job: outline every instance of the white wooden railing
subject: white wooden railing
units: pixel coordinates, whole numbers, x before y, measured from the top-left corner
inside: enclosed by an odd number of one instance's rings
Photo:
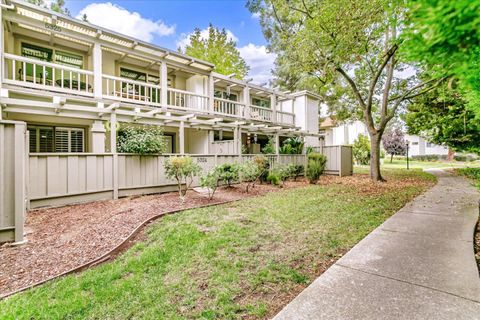
[[[295,125],[295,114],[293,113],[282,111],[277,111],[277,123],[291,125]]]
[[[270,109],[265,108],[252,105],[250,105],[248,109],[248,112],[250,119],[263,121],[272,122],[273,114],[272,110]]]
[[[24,86],[38,89],[49,90],[82,95],[93,96],[93,72],[76,68],[47,62],[35,59],[4,53],[4,77],[3,82],[6,83]]]
[[[204,95],[198,94],[192,92],[176,89],[170,88],[166,91],[168,92],[167,104],[172,107],[176,107],[204,111],[208,111],[208,96]]]
[[[244,107],[244,104],[238,102],[220,98],[214,98],[214,112],[226,115],[241,116],[242,116],[243,111]]]
[[[103,96],[107,98],[150,105],[160,105],[161,93],[161,88],[160,86],[144,82],[107,75],[102,75],[103,83]]]

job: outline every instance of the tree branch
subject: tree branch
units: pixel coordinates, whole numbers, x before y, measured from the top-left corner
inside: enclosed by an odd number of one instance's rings
[[[364,100],[358,88],[353,80],[341,67],[337,66],[336,65],[335,70],[338,72],[344,77],[351,87],[360,104],[363,109],[366,109],[366,105]]]
[[[385,67],[390,60],[395,54],[398,48],[398,44],[394,44],[387,52],[384,60],[378,69],[370,85],[368,96],[367,108],[369,106],[371,107],[372,102],[375,89],[377,83]]]

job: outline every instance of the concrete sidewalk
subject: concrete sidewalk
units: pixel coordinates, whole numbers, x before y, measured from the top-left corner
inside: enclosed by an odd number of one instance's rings
[[[459,319],[480,319],[480,280],[473,250],[473,231],[478,218],[480,194],[467,180],[436,170],[431,170],[440,179],[437,185],[407,205],[365,238],[316,280],[279,313],[274,319]]]

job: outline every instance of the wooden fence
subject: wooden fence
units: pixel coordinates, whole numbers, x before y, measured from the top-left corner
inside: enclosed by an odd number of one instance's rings
[[[27,152],[26,148],[28,136],[25,123],[21,122],[7,121],[0,121],[0,242],[13,241],[19,243],[23,241],[23,226],[25,213],[26,193],[26,156]]]
[[[113,199],[115,192],[120,196],[127,196],[150,193],[171,191],[175,189],[175,182],[166,178],[164,170],[164,162],[172,155],[148,155],[142,156],[131,154],[117,154],[118,160],[117,170],[113,167],[114,154],[70,153],[32,153],[29,158],[29,203],[32,208],[44,206],[60,205],[78,202],[106,199]],[[341,175],[351,174],[351,158],[342,162],[342,158],[348,155],[349,148],[339,147],[325,147],[324,152],[327,157],[326,173]],[[241,163],[253,159],[254,155],[190,155],[201,167],[203,172],[207,172],[215,166],[224,163]],[[306,165],[306,155],[266,155],[272,167],[274,163]],[[198,177],[193,184],[198,186]],[[345,165],[350,163],[350,167]]]

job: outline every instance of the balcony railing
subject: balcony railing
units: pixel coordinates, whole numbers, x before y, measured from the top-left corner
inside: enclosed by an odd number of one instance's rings
[[[225,115],[238,116],[242,116],[243,118],[243,114],[244,104],[235,101],[219,98],[214,98],[214,112],[217,113]]]
[[[102,75],[103,83],[103,96],[111,99],[156,106],[160,106],[161,92],[161,87],[153,84],[107,75]]]
[[[187,91],[170,88],[166,91],[168,92],[167,101],[168,106],[188,109],[201,111],[206,112],[208,111],[208,96],[194,93]]]
[[[272,122],[273,115],[273,111],[271,109],[267,109],[263,107],[253,106],[255,105],[250,105],[248,109],[249,109],[249,115],[250,119],[262,121]]]
[[[89,71],[29,58],[5,53],[4,56],[4,83],[12,84],[39,89],[56,91],[74,94],[93,96],[93,72]]]
[[[293,113],[281,111],[277,111],[277,123],[291,125],[295,125],[295,114]]]

